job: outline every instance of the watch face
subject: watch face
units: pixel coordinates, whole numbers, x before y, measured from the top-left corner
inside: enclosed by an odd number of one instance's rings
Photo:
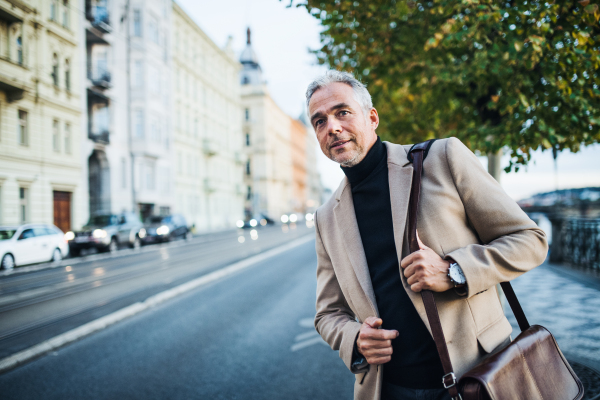
[[[466,280],[462,272],[458,267],[457,264],[452,264],[449,270],[449,274],[451,279],[458,284],[464,284]]]

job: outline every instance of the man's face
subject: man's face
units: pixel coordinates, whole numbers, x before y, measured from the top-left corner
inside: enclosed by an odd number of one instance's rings
[[[375,131],[379,121],[377,112],[373,107],[366,118],[359,104],[356,100],[353,88],[345,83],[335,82],[317,90],[311,98],[309,105],[309,113],[312,125],[315,130],[321,149],[328,158],[346,167],[354,166],[360,162],[377,139]]]

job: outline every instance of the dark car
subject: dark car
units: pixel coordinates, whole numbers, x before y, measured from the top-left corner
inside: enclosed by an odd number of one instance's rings
[[[95,248],[99,251],[115,251],[122,245],[127,245],[133,248],[139,247],[140,243],[139,233],[143,225],[137,216],[133,213],[123,213],[119,214],[100,214],[92,216],[87,224],[79,231],[69,231],[65,236],[68,241],[71,255],[78,255],[82,249],[86,249]]]
[[[184,217],[178,214],[172,214],[174,215],[160,216],[149,216],[144,223],[144,227],[140,234],[141,241],[145,244],[170,241],[178,238],[189,239],[191,234]]]

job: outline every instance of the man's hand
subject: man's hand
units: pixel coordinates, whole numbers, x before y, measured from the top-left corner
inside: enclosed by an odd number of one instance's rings
[[[421,242],[417,233],[417,239],[419,244],[420,250],[415,252],[404,258],[401,262],[401,266],[404,270],[404,275],[413,292],[419,292],[423,290],[430,290],[436,292],[444,292],[454,287],[448,276],[448,270],[450,265],[449,261],[443,259],[436,253]]]
[[[357,346],[358,350],[366,359],[368,363],[373,365],[386,363],[391,360],[392,348],[391,340],[396,338],[399,334],[396,330],[377,329],[382,325],[382,319],[374,317],[368,317],[362,325],[357,340]]]

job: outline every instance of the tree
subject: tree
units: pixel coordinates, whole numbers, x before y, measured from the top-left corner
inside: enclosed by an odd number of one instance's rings
[[[381,117],[378,133],[385,139],[402,143],[413,143],[433,138],[456,136],[472,149],[487,154],[496,154],[504,147],[512,159],[505,171],[516,170],[530,160],[532,150],[539,148],[578,151],[581,146],[599,142],[600,104],[600,48],[599,7],[588,0],[547,3],[542,1],[440,0],[426,2],[385,0],[307,0],[302,4],[325,28],[321,34],[322,49],[314,50],[319,62],[337,69],[350,71],[367,84]]]

